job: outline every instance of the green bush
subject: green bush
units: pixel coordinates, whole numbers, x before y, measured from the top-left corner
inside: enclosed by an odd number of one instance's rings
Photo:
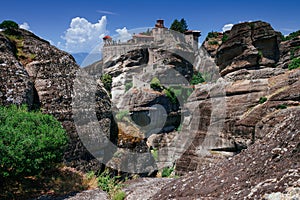
[[[63,153],[68,140],[67,139],[66,133],[59,122],[54,117],[38,112],[28,112],[26,106],[17,107],[16,105],[8,107],[0,107],[0,164],[0,173],[1,179],[14,179],[16,178],[21,179],[27,176],[33,176],[39,174],[45,170],[50,168],[62,160]]]
[[[163,94],[164,92],[166,96],[171,102],[172,103],[174,104],[177,103],[177,98],[173,90],[171,89],[173,88],[167,88],[163,90]]]
[[[195,72],[193,75],[192,79],[190,83],[192,85],[197,85],[197,84],[205,82],[204,78],[203,78],[201,73],[199,72]]]
[[[174,167],[165,167],[164,169],[163,167],[162,173],[162,177],[170,177],[173,171],[174,171]]]
[[[223,38],[222,36],[222,41],[223,43],[227,41],[229,37],[228,35],[224,33]]]
[[[123,184],[118,179],[121,177],[119,176],[113,176],[108,172],[110,171],[106,170],[103,172],[97,177],[98,185],[103,191],[107,192],[112,199],[116,199],[117,200],[122,199],[121,197],[125,198],[124,194],[121,190],[121,189],[123,186]]]
[[[209,41],[209,45],[218,45],[219,44],[218,41],[214,40],[213,41]]]
[[[0,29],[4,29],[4,33],[10,35],[12,35],[16,33],[15,29],[18,29],[19,27],[19,26],[16,22],[9,20],[4,20],[0,25]]]
[[[111,92],[112,84],[112,76],[108,74],[104,74],[101,76],[101,80],[104,85],[104,87],[109,93]]]
[[[126,196],[126,193],[123,191],[119,191],[113,196],[113,200],[124,200]]]
[[[283,35],[282,39],[283,41],[287,41],[295,38],[299,36],[300,36],[300,30],[298,30],[298,31],[290,33],[289,35],[285,37]]]
[[[288,105],[282,104],[279,105],[275,108],[280,109],[286,109],[288,107],[286,106]]]
[[[159,79],[155,77],[151,80],[150,85],[150,87],[154,90],[158,91],[162,91],[163,88],[161,84]]]
[[[212,31],[208,33],[207,38],[217,38],[219,35],[219,33],[217,32]]]
[[[262,104],[267,101],[267,97],[260,97],[259,102],[259,104]]]
[[[300,67],[300,57],[298,58],[294,58],[288,66],[289,71],[290,70],[295,69]]]
[[[126,92],[132,88],[133,86],[133,82],[129,82],[125,84],[125,92]]]

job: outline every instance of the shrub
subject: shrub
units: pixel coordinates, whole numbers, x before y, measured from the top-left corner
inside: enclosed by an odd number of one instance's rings
[[[207,38],[216,38],[220,35],[219,34],[218,32],[211,31],[210,33],[209,31]]]
[[[18,33],[14,30],[16,29],[20,28],[19,27],[17,23],[13,21],[9,20],[4,20],[0,25],[0,29],[4,29],[4,33],[10,35],[14,35],[12,34]]]
[[[19,28],[18,24],[16,22],[9,20],[5,20],[0,24],[0,28],[3,29],[15,29]]]
[[[113,200],[124,200],[126,196],[126,193],[123,191],[119,191],[113,196]]]
[[[106,170],[100,174],[97,179],[98,181],[98,185],[103,191],[107,192],[112,199],[122,199],[121,197],[125,198],[124,194],[121,190],[121,189],[123,186],[121,182],[117,180],[121,177],[117,176],[113,176],[108,172],[110,171]]]
[[[300,57],[298,58],[294,58],[288,66],[289,71],[290,70],[295,69],[300,67]]]
[[[151,80],[150,85],[150,87],[154,90],[158,91],[162,91],[163,88],[161,84],[159,79],[155,77]]]
[[[227,41],[229,37],[228,35],[224,33],[223,38],[222,36],[222,41],[223,43]]]
[[[209,41],[209,45],[218,45],[219,44],[218,41],[214,40],[213,41]]]
[[[16,105],[8,107],[0,107],[0,164],[0,174],[1,178],[13,179],[17,178],[21,179],[27,176],[32,176],[40,174],[43,171],[52,167],[57,163],[61,161],[64,150],[68,140],[67,139],[66,133],[59,122],[54,117],[38,112],[28,112],[26,106],[17,107]]]
[[[104,85],[104,87],[109,93],[111,92],[112,84],[112,76],[108,74],[104,74],[101,76],[101,80]]]
[[[190,83],[192,84],[190,85],[197,85],[197,84],[205,82],[205,81],[200,72],[195,72],[193,75],[192,79]]]
[[[275,108],[280,109],[286,109],[288,107],[286,106],[288,105],[282,104],[279,105]]]
[[[163,167],[162,173],[162,177],[170,177],[173,171],[174,171],[174,167],[165,167],[164,169]]]
[[[287,41],[295,38],[299,36],[300,36],[300,30],[298,30],[298,31],[290,33],[288,36],[282,37],[283,42],[284,41]]]
[[[177,102],[177,98],[173,90],[171,89],[173,88],[167,88],[163,90],[163,94],[164,92],[167,97],[171,102],[171,103],[176,104]]]
[[[129,82],[125,84],[125,92],[126,92],[132,88],[133,86],[133,82]]]
[[[267,97],[260,97],[259,102],[259,104],[262,104],[267,101]]]

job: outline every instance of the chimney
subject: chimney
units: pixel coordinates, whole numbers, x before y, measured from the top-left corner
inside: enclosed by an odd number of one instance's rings
[[[165,28],[164,25],[164,20],[160,19],[158,20],[157,21],[155,25],[156,28]]]

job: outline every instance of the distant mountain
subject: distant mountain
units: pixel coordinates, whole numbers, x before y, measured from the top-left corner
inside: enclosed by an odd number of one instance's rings
[[[82,52],[80,53],[73,53],[72,55],[75,59],[78,65],[81,65],[79,66],[83,67],[87,66],[95,62],[100,60],[101,58],[101,54],[99,53],[90,53]]]

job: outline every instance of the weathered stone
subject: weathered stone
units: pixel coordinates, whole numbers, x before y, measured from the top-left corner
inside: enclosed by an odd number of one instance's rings
[[[279,49],[278,33],[274,31],[270,24],[259,21],[254,22],[247,22],[235,25],[232,28],[228,35],[228,40],[223,43],[218,49],[216,57],[216,63],[220,68],[220,72],[222,76],[241,69],[249,69],[258,68],[262,66],[275,67],[275,64],[278,62],[280,54]]]

